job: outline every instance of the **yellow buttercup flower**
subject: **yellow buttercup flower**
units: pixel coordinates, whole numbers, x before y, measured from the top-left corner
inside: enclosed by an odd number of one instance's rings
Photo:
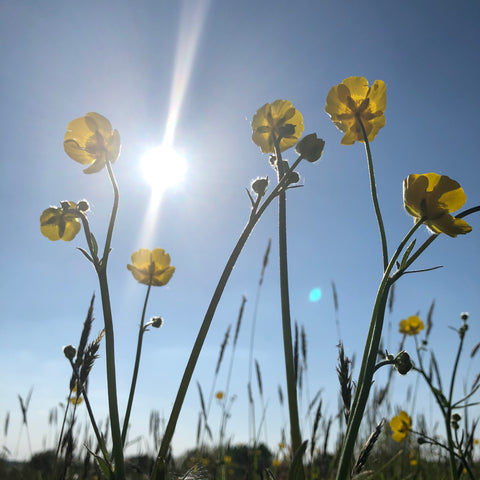
[[[67,131],[64,138],[64,148],[66,153],[74,160],[84,165],[91,165],[83,171],[87,174],[98,172],[105,166],[107,159],[110,163],[114,163],[120,154],[120,137],[117,130],[113,130],[109,120],[103,116],[95,112],[91,112],[82,117],[78,118],[70,122],[67,127]]]
[[[420,331],[424,329],[424,325],[421,319],[417,316],[411,316],[406,319],[401,320],[399,323],[399,332],[403,334],[412,335],[417,335]]]
[[[271,104],[267,103],[257,110],[253,118],[251,126],[253,131],[252,136],[253,142],[259,146],[263,153],[275,153],[274,144],[276,140],[280,139],[279,146],[281,152],[293,146],[297,143],[304,129],[303,118],[300,112],[293,107],[292,102],[285,100],[277,100]]]
[[[224,463],[227,464],[231,464],[232,460],[232,457],[228,455],[225,455],[224,458]]]
[[[465,234],[470,232],[472,228],[467,222],[462,219],[453,217],[450,213],[457,210],[462,207],[466,200],[466,196],[459,183],[446,176],[433,173],[426,173],[424,174],[411,174],[403,181],[403,196],[404,206],[408,213],[418,219],[426,217],[425,225],[434,233],[445,233],[451,237],[455,237],[459,234]]]
[[[383,81],[377,80],[369,87],[367,79],[363,77],[348,77],[341,83],[331,88],[327,96],[325,110],[330,116],[332,121],[339,129],[345,133],[340,144],[348,145],[352,145],[355,141],[364,142],[364,138],[360,123],[364,126],[368,141],[372,141],[380,130],[385,124],[385,118],[384,114],[386,107],[386,86]]]
[[[155,286],[162,286],[167,284],[175,271],[175,267],[170,266],[170,255],[165,253],[164,249],[157,248],[152,251],[148,249],[141,249],[133,253],[131,257],[132,263],[134,265],[128,264],[127,267],[132,273],[135,279],[140,283]]]
[[[217,393],[216,391],[215,397],[219,400],[223,399],[224,397],[224,393],[222,391],[218,391]]]
[[[410,416],[404,411],[400,411],[398,415],[392,418],[389,424],[393,432],[392,437],[394,441],[399,442],[403,441],[410,432],[411,431],[412,421]]]
[[[42,234],[50,240],[55,241],[61,239],[65,241],[71,241],[77,234],[80,231],[81,225],[79,218],[73,213],[69,212],[68,209],[77,209],[77,204],[72,201],[62,202],[62,207],[49,207],[48,209],[44,210],[40,217],[40,229]]]

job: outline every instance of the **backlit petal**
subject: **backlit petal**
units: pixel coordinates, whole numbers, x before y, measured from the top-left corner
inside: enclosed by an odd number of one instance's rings
[[[352,76],[344,79],[342,83],[347,86],[350,92],[350,96],[356,101],[366,98],[369,88],[368,81],[366,78],[358,76]]]
[[[90,118],[93,120],[97,130],[101,133],[104,138],[106,138],[112,134],[112,127],[110,121],[105,117],[95,112],[90,112],[85,115],[87,122]]]
[[[376,80],[370,88],[368,93],[368,97],[370,100],[370,108],[372,112],[380,111],[384,112],[386,109],[386,85],[384,81],[380,80]]]
[[[451,237],[455,237],[460,234],[464,234],[468,233],[472,231],[472,227],[468,223],[462,219],[458,219],[449,214],[446,213],[439,218],[425,223],[434,233],[444,233]]]

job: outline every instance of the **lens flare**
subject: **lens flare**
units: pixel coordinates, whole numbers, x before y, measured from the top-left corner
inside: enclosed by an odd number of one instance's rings
[[[318,287],[311,290],[309,296],[309,301],[312,302],[318,302],[322,297],[322,290]]]

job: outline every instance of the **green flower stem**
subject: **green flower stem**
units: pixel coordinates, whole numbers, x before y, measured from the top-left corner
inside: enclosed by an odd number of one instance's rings
[[[361,127],[364,139],[367,158],[370,182],[371,192],[374,208],[381,237],[383,260],[383,269],[386,270],[388,263],[388,251],[385,230],[378,201],[372,156],[371,153],[368,138],[363,124],[359,115],[358,114],[357,119]]]
[[[380,286],[377,293],[364,352],[363,359],[353,403],[352,413],[348,421],[346,437],[343,443],[336,480],[344,480],[349,478],[350,464],[354,451],[355,443],[368,399],[369,394],[375,369],[375,364],[383,326],[384,316],[389,290],[393,283],[390,274],[397,261],[399,256],[409,240],[418,228],[421,226],[425,219],[421,217],[413,226],[401,242],[385,270]]]
[[[112,454],[115,465],[115,480],[125,480],[124,460],[119,419],[115,367],[114,336],[112,316],[109,292],[106,271],[106,264],[104,264],[97,270],[100,286],[104,319],[106,358],[108,399],[113,449]]]
[[[302,443],[299,421],[297,395],[292,336],[291,327],[291,321],[289,295],[287,254],[286,200],[286,195],[285,190],[281,190],[278,198],[279,212],[279,255],[282,325],[285,363],[288,401],[289,408],[291,444],[293,455],[297,452]],[[283,162],[281,152],[279,145],[280,139],[275,139],[274,143],[275,149],[277,172],[279,181],[286,176],[284,170]]]
[[[107,278],[107,265],[111,242],[119,201],[119,193],[117,184],[110,163],[107,159],[106,165],[108,174],[113,187],[114,199],[105,245],[103,256],[100,261],[95,263],[96,272],[99,280],[103,310],[105,334],[106,361],[109,413],[111,428],[113,449],[112,452],[115,468],[115,480],[125,480],[125,470],[122,439],[121,434],[118,407],[116,379],[115,364],[115,354],[114,333],[110,299]]]
[[[450,460],[450,466],[452,477],[452,479],[457,480],[459,477],[453,449],[454,444],[451,429],[452,429],[451,422],[453,395],[454,385],[459,362],[461,353],[463,348],[464,338],[464,334],[460,336],[460,341],[455,361],[451,379],[449,393],[448,402],[446,410],[446,414],[444,417],[446,429],[447,437],[447,441],[449,446]]]
[[[226,264],[213,295],[193,347],[178,390],[159,450],[154,468],[151,475],[151,480],[164,480],[166,477],[166,463],[168,451],[173,437],[178,419],[195,367],[214,315],[219,302],[230,275],[239,256],[254,227],[265,210],[273,200],[286,185],[286,177],[278,183],[270,194],[258,208],[259,202],[257,202],[252,207],[249,219],[236,244]],[[299,157],[289,171],[289,174],[303,158]]]
[[[114,194],[114,200],[108,229],[105,244],[104,251],[102,259],[102,263],[105,263],[105,270],[111,248],[111,241],[115,222],[119,204],[119,191],[117,182],[113,172],[111,164],[109,160],[106,161],[106,166],[109,178],[111,182]]]
[[[122,434],[122,446],[125,446],[126,437],[128,429],[129,420],[135,391],[139,368],[143,340],[143,336],[145,331],[144,324],[146,309],[151,288],[151,282],[148,286],[144,303],[139,330],[135,362],[132,378],[129,396],[123,425]]]

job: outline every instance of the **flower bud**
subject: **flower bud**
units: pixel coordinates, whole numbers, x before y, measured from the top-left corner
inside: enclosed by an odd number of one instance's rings
[[[269,183],[268,177],[263,178],[259,177],[258,178],[252,181],[251,186],[252,191],[259,197],[263,197],[265,194],[268,187],[268,183]]]
[[[77,208],[79,211],[86,212],[88,211],[90,207],[88,201],[84,200],[82,200],[77,203]]]
[[[151,322],[151,326],[155,328],[160,328],[163,324],[163,318],[159,316],[157,317],[152,317],[150,321]]]
[[[61,201],[60,204],[63,210],[67,210],[71,208],[70,202],[68,201]],[[75,206],[73,203],[73,207]]]
[[[287,180],[287,185],[295,184],[299,182],[300,181],[300,177],[298,173],[294,171],[290,173]]]
[[[409,354],[405,351],[400,351],[395,358],[395,361],[394,366],[401,375],[404,375],[410,371],[413,367]]]
[[[317,138],[316,133],[312,133],[302,138],[297,144],[295,148],[296,152],[309,162],[316,162],[321,156],[324,148],[325,140]]]
[[[452,422],[456,422],[460,421],[462,417],[461,416],[460,414],[456,413],[454,413],[451,417]]]
[[[462,312],[461,314],[461,318],[464,322],[467,321],[468,317],[469,317],[469,313],[467,312]]]
[[[75,358],[76,354],[76,349],[73,345],[70,345],[63,347],[63,352],[66,358],[70,360],[72,360]]]

